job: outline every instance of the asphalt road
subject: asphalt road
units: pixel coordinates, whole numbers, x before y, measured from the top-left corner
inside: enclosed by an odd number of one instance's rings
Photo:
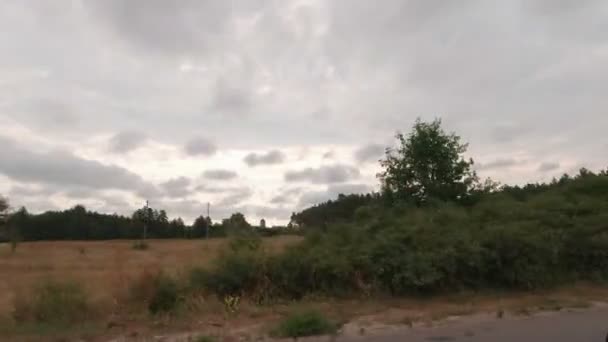
[[[471,342],[537,342],[541,341],[560,342],[605,342],[608,331],[608,307],[596,307],[580,311],[568,311],[540,314],[536,316],[499,319],[494,318],[477,320],[473,319],[465,319],[446,323],[438,327],[426,328],[412,328],[377,336],[339,337],[336,341],[347,342],[391,342],[395,341],[412,342],[440,342],[444,341]]]

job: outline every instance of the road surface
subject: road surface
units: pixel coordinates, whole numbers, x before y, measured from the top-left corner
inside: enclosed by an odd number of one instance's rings
[[[484,319],[464,318],[456,321],[448,322],[436,327],[421,327],[401,330],[374,336],[338,337],[334,341],[347,342],[391,342],[395,341],[412,342],[440,342],[444,341],[469,342],[538,342],[542,341],[559,342],[605,342],[608,331],[608,307],[604,306],[582,310],[545,313],[527,317],[517,317],[500,319],[487,317]]]

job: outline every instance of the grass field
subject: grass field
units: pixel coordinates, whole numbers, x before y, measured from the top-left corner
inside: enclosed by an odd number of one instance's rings
[[[116,241],[78,241],[28,242],[20,244],[13,255],[8,244],[0,244],[0,316],[11,315],[14,296],[20,291],[28,290],[38,282],[50,279],[57,280],[73,280],[82,284],[95,302],[104,303],[110,302],[114,294],[128,286],[129,282],[146,271],[162,270],[171,274],[178,274],[187,270],[193,266],[208,266],[226,244],[227,239],[212,239],[208,241],[202,240],[147,240],[150,248],[146,250],[136,250],[132,248],[133,241],[122,240]],[[277,251],[300,239],[292,235],[264,239],[264,246],[270,251]]]

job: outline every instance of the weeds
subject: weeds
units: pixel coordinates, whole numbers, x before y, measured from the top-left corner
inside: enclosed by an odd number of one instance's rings
[[[82,321],[90,314],[90,308],[85,291],[79,284],[70,282],[60,282],[48,281],[33,289],[27,296],[20,295],[16,297],[14,304],[13,318],[19,323],[29,322],[53,324],[69,324]]]
[[[320,313],[314,311],[302,312],[304,313],[293,314],[283,320],[273,332],[273,335],[280,337],[289,337],[294,338],[319,335],[332,334],[337,333],[337,326]]]

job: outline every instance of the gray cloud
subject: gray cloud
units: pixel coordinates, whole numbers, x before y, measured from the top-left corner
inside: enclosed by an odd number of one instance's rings
[[[0,173],[1,173],[16,181],[60,186],[81,187],[92,189],[106,189],[129,190],[134,191],[141,196],[156,194],[156,190],[154,186],[137,175],[121,167],[103,164],[97,161],[85,159],[64,151],[54,151],[47,153],[34,152],[20,147],[10,140],[0,137],[0,143],[3,147],[0,151]]]
[[[186,153],[191,156],[195,156],[199,155],[208,156],[215,154],[217,150],[217,146],[209,140],[204,138],[196,138],[187,142],[184,148]]]
[[[285,181],[290,182],[308,182],[316,184],[342,183],[359,177],[360,173],[358,169],[348,165],[337,164],[330,166],[323,166],[319,168],[308,168],[298,171],[288,171],[284,176]]]
[[[323,157],[324,160],[333,159],[335,155],[334,151],[328,151],[324,153],[322,157]]]
[[[283,204],[292,203],[296,201],[298,197],[298,195],[302,192],[302,188],[289,188],[291,189],[286,189],[282,190],[279,194],[270,199],[270,203],[275,204]]]
[[[213,204],[221,207],[234,206],[252,197],[254,192],[248,188],[241,188],[236,192],[232,194],[228,195],[223,198],[218,202]]]
[[[203,172],[203,177],[207,179],[218,180],[228,180],[236,178],[238,176],[236,172],[230,170],[218,169],[213,169],[211,170],[207,170]]]
[[[182,177],[171,179],[167,181],[160,184],[160,186],[165,192],[168,196],[174,198],[181,197],[185,197],[191,194],[192,192],[190,188],[191,182],[190,178]]]
[[[540,172],[545,172],[552,171],[556,170],[560,168],[560,163],[556,162],[544,162],[539,165],[538,170]]]
[[[229,193],[234,192],[238,192],[244,189],[240,186],[220,186],[203,184],[195,187],[195,189],[197,192],[213,194]]]
[[[521,162],[515,159],[510,158],[507,158],[503,159],[498,159],[485,163],[479,163],[475,164],[475,169],[479,170],[483,170],[502,169],[511,167],[520,164]]]
[[[116,134],[110,138],[109,143],[109,150],[114,153],[127,153],[136,149],[142,145],[147,139],[144,133],[133,131],[123,131]]]
[[[254,167],[260,165],[268,165],[279,164],[285,161],[286,155],[285,157],[284,153],[278,150],[272,150],[265,153],[260,154],[256,153],[251,153],[244,157],[244,162],[250,167]]]
[[[385,147],[379,144],[372,143],[361,147],[355,151],[354,156],[357,161],[361,163],[368,162],[377,162],[382,156],[385,150]]]

